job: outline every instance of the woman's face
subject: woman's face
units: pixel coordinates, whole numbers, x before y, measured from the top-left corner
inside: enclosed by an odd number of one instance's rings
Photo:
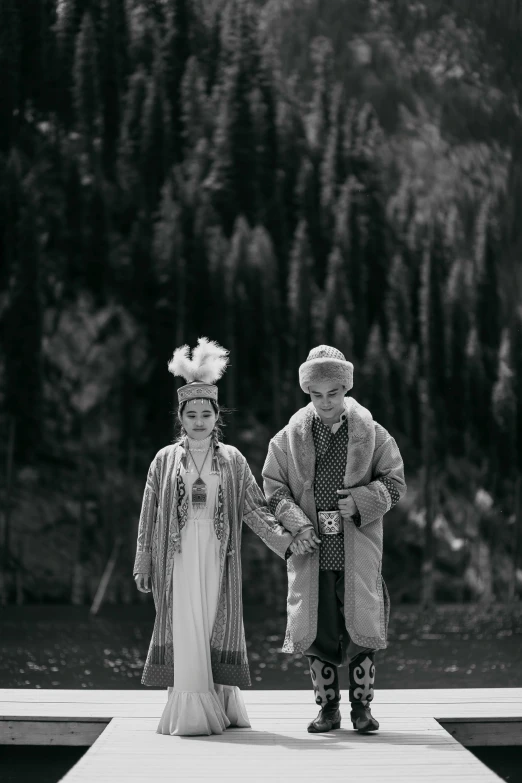
[[[217,415],[210,401],[205,399],[195,399],[187,402],[181,415],[181,422],[188,436],[197,440],[203,439],[209,436],[213,430],[217,420]]]

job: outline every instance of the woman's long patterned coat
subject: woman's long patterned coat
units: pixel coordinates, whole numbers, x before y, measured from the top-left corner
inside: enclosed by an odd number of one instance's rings
[[[241,534],[243,520],[275,553],[284,558],[293,536],[283,528],[268,511],[265,499],[255,480],[243,455],[233,447],[221,443],[217,453],[220,476],[220,483],[214,521],[215,532],[220,542],[221,575],[217,614],[211,640],[211,660],[214,681],[219,684],[245,686],[250,685],[250,679],[243,624],[241,556]],[[183,444],[169,445],[158,452],[149,469],[140,517],[134,573],[151,574],[156,616],[153,633],[141,681],[146,685],[173,686],[172,597],[172,576],[175,551],[181,551],[181,531],[186,521],[188,504],[179,470],[186,451]]]
[[[349,433],[344,486],[349,489],[362,519],[359,528],[351,521],[344,521],[345,571],[345,594],[344,609],[346,626],[351,639],[359,645],[374,649],[385,649],[389,611],[389,598],[381,575],[383,536],[383,516],[406,492],[403,462],[396,442],[383,427],[373,420],[371,413],[352,398],[345,399]],[[271,440],[263,471],[264,489],[270,508],[280,523],[294,533],[310,522],[318,531],[317,516],[314,498],[315,451],[312,433],[312,421],[316,414],[311,403],[294,414],[288,424]],[[312,554],[294,555],[287,560],[288,577],[287,628],[283,652],[304,652],[315,639],[317,630],[319,553],[316,549]]]

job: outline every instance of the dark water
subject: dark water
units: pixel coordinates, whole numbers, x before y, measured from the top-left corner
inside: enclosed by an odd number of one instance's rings
[[[57,783],[66,774],[85,752],[88,748],[47,747],[36,746],[0,746],[0,783]],[[507,783],[522,783],[522,747],[500,747],[498,748],[469,748],[470,751],[503,780]]]
[[[504,747],[474,747],[469,749],[477,758],[498,775],[501,779],[510,783],[522,783],[522,746],[506,746]]]
[[[91,618],[86,607],[34,606],[0,608],[1,646],[0,688],[142,688],[140,679],[154,619],[152,606],[137,605],[129,607],[104,607],[99,616]],[[496,605],[487,613],[478,612],[475,607],[438,607],[428,616],[413,608],[399,608],[394,611],[390,628],[390,647],[379,655],[378,685],[382,688],[522,687],[520,652],[522,640],[522,604],[512,609]],[[258,607],[245,607],[245,621],[253,688],[310,690],[310,710],[314,707],[306,658],[280,653],[285,627],[284,619]],[[0,783],[55,783],[80,759],[87,748],[0,746]],[[522,747],[475,748],[469,749],[507,783],[522,783]],[[378,718],[378,692],[375,713]]]
[[[71,688],[132,689],[141,687],[141,676],[154,620],[154,608],[150,605],[105,606],[97,617],[90,617],[87,607],[32,605],[0,608],[0,688]],[[379,653],[377,678],[378,688],[429,688],[522,687],[522,668],[520,664],[520,651],[522,647],[522,602],[515,607],[493,606],[487,614],[472,606],[438,607],[427,616],[415,608],[399,607],[392,612],[388,649]],[[286,618],[272,614],[264,607],[246,606],[245,611],[245,627],[253,687],[257,689],[311,689],[307,660],[299,654],[281,653]],[[348,687],[343,678],[340,687]]]
[[[88,748],[84,747],[57,747],[35,746],[0,746],[0,783],[57,783],[74,765],[82,756]]]

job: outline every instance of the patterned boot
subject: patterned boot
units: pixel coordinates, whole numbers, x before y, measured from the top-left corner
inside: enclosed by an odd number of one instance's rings
[[[341,716],[339,708],[340,698],[339,684],[337,667],[327,663],[314,656],[308,656],[316,703],[321,707],[317,717],[308,726],[308,733],[321,733],[339,729],[341,724]]]
[[[361,733],[368,733],[379,729],[379,722],[371,715],[370,704],[374,696],[375,669],[374,660],[374,652],[363,652],[356,656],[349,664],[349,696],[352,709],[350,715],[354,729]]]

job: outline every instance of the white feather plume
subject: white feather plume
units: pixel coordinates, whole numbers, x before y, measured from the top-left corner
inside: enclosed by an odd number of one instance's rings
[[[189,353],[189,345],[183,345],[175,350],[171,359],[168,364],[168,370],[174,375],[183,377],[183,378],[192,380],[192,374],[193,368]]]
[[[173,356],[168,365],[169,372],[176,376],[181,376],[189,383],[195,381],[210,384],[215,383],[222,375],[229,361],[228,356],[229,352],[217,343],[205,337],[201,337],[192,352],[192,358],[189,357],[189,346],[185,345],[175,350]]]

